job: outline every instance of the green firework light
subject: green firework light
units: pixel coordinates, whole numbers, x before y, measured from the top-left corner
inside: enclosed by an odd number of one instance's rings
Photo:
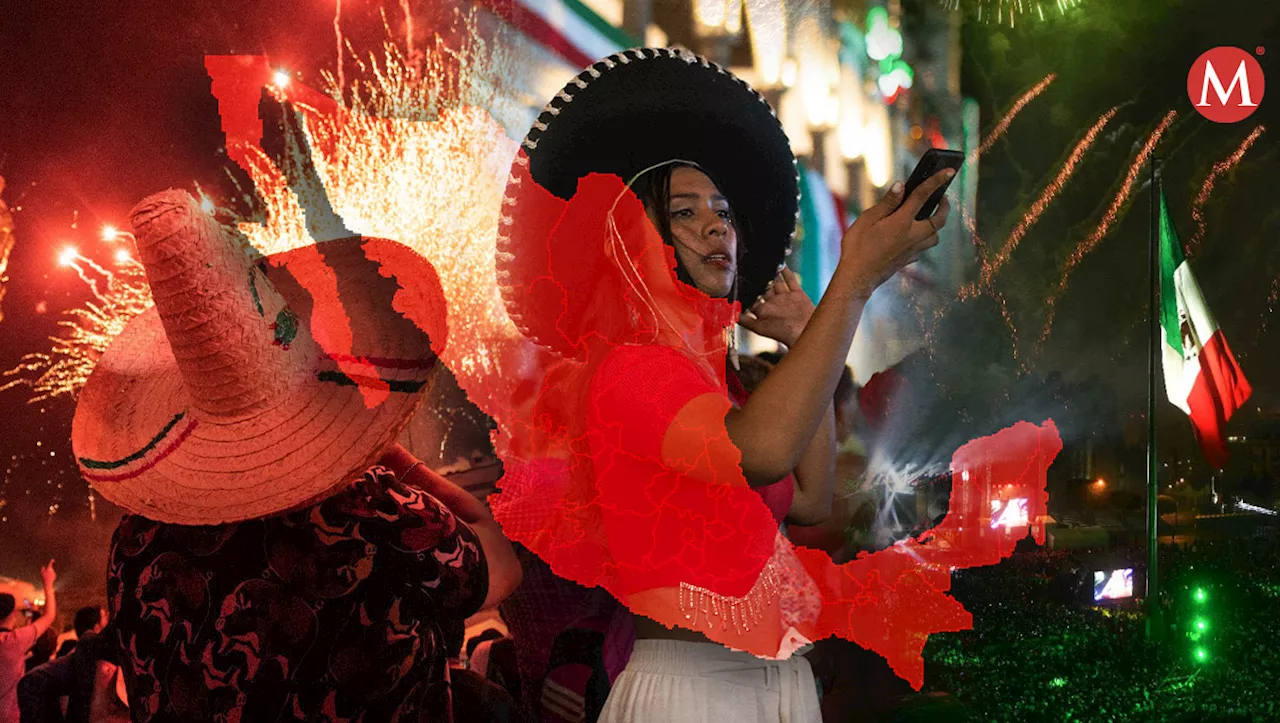
[[[1064,15],[1071,9],[1080,6],[1083,0],[943,0],[943,4],[950,10],[963,10],[974,13],[977,20],[1015,27],[1018,21],[1028,16],[1033,16],[1042,21],[1050,17],[1056,12],[1059,16]]]
[[[1206,636],[1210,626],[1209,620],[1203,613],[1203,609],[1208,599],[1208,594],[1205,588],[1197,585],[1192,591],[1191,596],[1196,606],[1198,611],[1187,631],[1187,636],[1195,645],[1192,654],[1196,664],[1202,664],[1208,661],[1209,653],[1202,643],[1202,639]]]

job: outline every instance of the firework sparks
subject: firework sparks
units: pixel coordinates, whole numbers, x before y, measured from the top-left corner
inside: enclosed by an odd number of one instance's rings
[[[400,5],[405,17],[405,45],[407,52],[407,56],[411,61],[416,60],[417,56],[414,44],[414,24],[409,0],[401,0]]]
[[[996,301],[999,307],[1002,318],[1010,334],[1012,355],[1014,360],[1018,362],[1020,373],[1026,373],[1030,371],[1027,360],[1020,358],[1018,351],[1018,332],[1011,313],[1008,307],[1007,300],[1003,294],[992,290],[991,295]]]
[[[981,144],[969,154],[967,162],[973,164],[1002,137],[1016,117],[1027,104],[1041,94],[1056,78],[1056,74],[1052,72],[1017,99],[1009,110],[996,125]],[[985,270],[992,266],[987,247],[977,229],[976,221],[962,204],[960,210],[962,223],[977,250],[979,261],[984,270],[984,278],[981,284],[968,284],[959,290],[956,300],[965,301],[981,293],[987,288],[991,274],[985,274]],[[951,301],[941,306],[934,314],[925,333],[925,343],[932,356],[932,342],[938,326],[955,301]],[[1012,340],[1016,355],[1017,342],[1016,329],[1009,314],[1005,300],[1001,297],[996,300],[1000,305],[1007,325],[1013,335]],[[1007,240],[1002,255],[1005,259],[1013,250]],[[951,0],[951,8],[959,8],[959,0]],[[1061,172],[1058,178],[1064,178]]]
[[[1174,119],[1177,112],[1170,110],[1148,138],[1130,167],[1120,188],[1103,218],[1092,234],[1080,243],[1068,258],[1062,272],[1058,286],[1046,300],[1046,321],[1039,343],[1046,341],[1051,331],[1056,309],[1056,302],[1065,291],[1071,273],[1084,257],[1095,249],[1117,219],[1132,190],[1135,181],[1141,169],[1145,166],[1157,143]]]
[[[494,266],[497,221],[510,165],[518,147],[483,108],[502,109],[512,105],[512,95],[501,84],[507,59],[501,48],[487,48],[473,31],[468,52],[415,52],[414,69],[394,46],[386,45],[384,58],[354,59],[359,74],[344,72],[339,0],[333,26],[339,50],[337,77],[324,73],[328,95],[339,102],[332,110],[295,102],[323,193],[346,227],[364,236],[401,240],[434,264],[448,302],[449,346],[441,356],[474,400],[512,398],[511,390],[477,383],[481,379],[520,381],[520,374],[503,365],[521,356],[510,351],[527,343],[509,320],[497,288]],[[65,312],[49,348],[23,358],[17,367],[4,373],[0,390],[28,387],[31,403],[77,394],[106,348],[128,322],[152,305],[144,271],[130,246],[115,247],[110,271],[71,250],[64,262],[88,284],[94,297],[81,307]],[[271,254],[315,243],[301,201],[271,159],[255,144],[228,135],[228,153],[249,172],[266,212],[264,223],[240,223],[239,228],[260,253]],[[297,77],[285,84],[269,70],[262,81],[280,96],[296,99],[308,91]],[[129,242],[132,235],[109,226],[102,229],[103,242]],[[202,211],[212,215],[219,211],[211,199],[197,189]]]
[[[519,380],[519,372],[501,368],[513,348],[527,343],[507,316],[497,285],[494,264],[498,216],[512,159],[518,146],[483,108],[503,108],[511,95],[493,82],[504,77],[501,49],[485,49],[479,36],[472,34],[467,52],[420,52],[415,69],[395,46],[387,44],[381,57],[355,58],[357,77],[346,86],[348,102],[325,109],[293,101],[316,181],[305,189],[291,187],[285,174],[257,144],[228,135],[229,155],[246,170],[261,197],[265,223],[241,223],[238,228],[259,252],[269,255],[309,245],[333,229],[314,218],[316,208],[331,208],[324,216],[343,227],[344,233],[396,240],[411,247],[435,266],[448,304],[449,345],[440,356],[475,402],[511,398],[490,380]],[[336,78],[325,73],[327,96],[343,97]],[[306,89],[296,82],[284,94],[288,100],[305,97]],[[219,96],[219,102],[235,102],[231,96]],[[311,228],[306,209],[312,209]]]
[[[1206,178],[1194,203],[1191,214],[1197,227],[1192,237],[1185,246],[1185,251],[1188,256],[1193,255],[1199,248],[1205,234],[1206,224],[1203,214],[1203,207],[1207,201],[1219,177],[1238,164],[1244,155],[1265,130],[1264,126],[1258,125],[1232,154],[1227,158],[1215,164]]]
[[[70,265],[88,283],[95,294],[95,299],[84,306],[66,311],[58,324],[66,332],[50,338],[50,351],[25,355],[17,366],[1,375],[11,379],[0,387],[0,392],[21,386],[30,388],[32,397],[27,401],[32,404],[58,396],[75,396],[112,340],[122,331],[129,321],[152,305],[149,289],[142,266],[132,260],[121,264],[114,274],[77,255]],[[97,293],[96,280],[86,278],[81,261],[104,273],[106,289],[101,295]]]
[[[0,304],[2,304],[6,289],[8,260],[15,241],[15,236],[13,232],[13,216],[4,200],[0,196]],[[4,194],[5,182],[4,177],[0,176],[0,194]],[[0,306],[0,321],[3,321],[3,310]]]
[[[1280,278],[1275,278],[1272,283],[1265,304],[1266,307],[1261,316],[1261,320],[1257,334],[1255,336],[1254,344],[1257,345],[1266,329],[1269,318],[1273,311],[1278,300],[1280,300]],[[1241,360],[1247,356],[1247,352],[1240,352]]]
[[[333,23],[336,51],[336,87],[339,92],[339,98],[342,98],[341,93],[345,91],[346,86],[344,68],[344,42],[341,27],[341,22],[342,0],[335,0],[335,13]]]
[[[1051,73],[1043,79],[1019,98],[983,141],[972,158],[986,153],[996,141],[1003,136],[1014,119],[1028,103],[1042,93],[1056,78],[1056,73]]]
[[[976,220],[970,215],[965,207],[961,204],[960,208],[961,220],[966,232],[970,237],[978,253],[978,261],[985,268],[988,263],[987,248],[976,227]],[[969,284],[958,290],[957,299],[962,301],[967,300],[981,292],[981,287],[976,284]],[[946,306],[935,315],[934,324],[935,328],[945,311]]]
[[[1017,20],[1033,12],[1042,22],[1046,17],[1046,6],[1051,13],[1055,7],[1061,16],[1072,8],[1080,5],[1080,0],[967,0],[944,0],[944,5],[949,9],[956,10],[971,9],[979,21],[1006,24],[1010,27],[1016,27]]]
[[[1098,120],[1077,144],[1053,181],[1048,185],[1015,227],[1000,250],[989,262],[984,264],[978,284],[984,287],[990,284],[994,276],[1007,261],[1021,240],[1060,192],[1075,170],[1078,163],[1116,113],[1114,106]]]

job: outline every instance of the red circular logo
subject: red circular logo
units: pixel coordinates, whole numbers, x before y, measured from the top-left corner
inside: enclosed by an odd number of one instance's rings
[[[1247,118],[1256,110],[1262,99],[1265,87],[1262,68],[1255,58],[1242,48],[1223,46],[1206,51],[1194,63],[1189,74],[1187,84],[1188,96],[1194,108],[1204,117],[1217,123],[1233,123]]]

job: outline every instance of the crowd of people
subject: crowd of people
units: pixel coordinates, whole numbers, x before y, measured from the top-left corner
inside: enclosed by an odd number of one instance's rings
[[[1274,545],[1239,539],[1160,549],[1162,631],[1148,639],[1146,618],[1139,598],[1090,605],[1054,583],[1088,565],[1089,556],[1070,550],[1042,550],[1019,553],[997,566],[965,571],[955,577],[954,594],[974,615],[974,630],[932,638],[926,650],[930,686],[954,694],[978,720],[1027,721],[1269,721],[1280,715],[1269,681],[1280,673],[1280,660],[1266,643],[1280,633],[1280,555]],[[1144,550],[1134,549],[1127,553],[1135,568],[1143,568]],[[1204,632],[1197,631],[1197,620],[1206,623]]]

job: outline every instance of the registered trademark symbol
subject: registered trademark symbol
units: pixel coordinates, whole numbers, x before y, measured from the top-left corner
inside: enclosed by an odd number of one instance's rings
[[[1261,56],[1265,54],[1265,50],[1264,46],[1257,46],[1255,50],[1255,53],[1259,56]]]

